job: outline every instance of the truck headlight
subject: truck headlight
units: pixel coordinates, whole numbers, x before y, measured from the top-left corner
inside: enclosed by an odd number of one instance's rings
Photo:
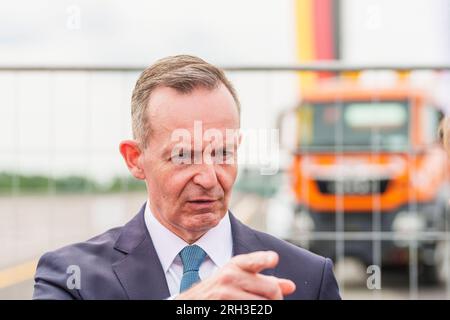
[[[310,238],[315,228],[315,224],[309,213],[306,211],[302,210],[296,213],[294,223],[295,232],[299,235],[300,240],[298,242],[299,245],[304,248],[309,249],[310,243]]]
[[[303,210],[299,212],[298,212],[295,219],[295,227],[299,234],[303,235],[308,234],[314,231],[315,225],[313,220],[308,212]]]
[[[424,230],[426,226],[426,222],[423,216],[417,212],[413,212],[403,211],[398,213],[393,222],[392,226],[393,232],[403,235],[410,235]]]

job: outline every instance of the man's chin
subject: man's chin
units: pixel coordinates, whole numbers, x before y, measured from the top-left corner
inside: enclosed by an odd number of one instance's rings
[[[207,231],[212,228],[218,225],[222,218],[223,218],[224,214],[215,211],[203,212],[198,212],[189,217],[185,224],[187,230],[194,232],[198,232]]]

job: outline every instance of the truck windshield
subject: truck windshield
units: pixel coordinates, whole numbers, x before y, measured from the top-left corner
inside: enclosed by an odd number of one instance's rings
[[[374,150],[398,152],[407,151],[409,144],[409,127],[410,115],[407,101],[354,101],[339,103],[304,103],[298,110],[299,129],[298,134],[299,150],[324,151],[341,149],[345,151],[358,150]]]

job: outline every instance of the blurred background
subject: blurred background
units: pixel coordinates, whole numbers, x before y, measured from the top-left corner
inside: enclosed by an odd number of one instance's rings
[[[122,225],[135,215],[146,198],[145,186],[131,177],[118,151],[119,141],[131,137],[130,98],[135,81],[146,66],[167,55],[193,54],[224,68],[237,89],[242,103],[242,126],[244,134],[239,173],[230,208],[245,223],[333,259],[343,299],[450,299],[449,168],[448,159],[439,142],[438,126],[442,117],[450,108],[450,0],[227,0],[110,1],[18,0],[0,2],[0,244],[0,299],[31,299],[36,261],[45,252],[74,242],[83,241],[112,227]]]

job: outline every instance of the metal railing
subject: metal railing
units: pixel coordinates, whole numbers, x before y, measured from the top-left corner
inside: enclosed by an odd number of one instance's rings
[[[119,156],[116,149],[111,146],[117,141],[109,141],[107,147],[92,142],[92,135],[98,131],[105,130],[105,134],[98,139],[105,138],[111,130],[101,126],[104,121],[98,121],[97,108],[101,109],[105,117],[122,119],[129,114],[128,107],[132,86],[144,66],[0,66],[0,79],[9,84],[13,92],[8,99],[9,112],[4,113],[10,115],[10,136],[14,140],[0,147],[0,153],[8,156],[9,165],[0,168],[0,172],[7,168],[11,169],[18,176],[21,171],[22,159],[29,157],[38,159],[45,158],[48,162],[44,171],[51,178],[59,175],[58,171],[52,166],[63,167],[74,157],[82,158],[80,172],[95,172],[100,167],[95,165],[97,157],[103,157],[108,160]],[[247,97],[250,102],[257,92],[261,95],[255,103],[264,103],[262,107],[250,109],[250,113],[260,109],[272,110],[260,124],[266,124],[280,109],[278,99],[280,95],[274,94],[273,86],[277,84],[278,76],[283,77],[286,73],[293,76],[290,81],[296,81],[299,73],[306,72],[328,72],[335,73],[338,79],[342,73],[357,71],[413,71],[424,70],[441,72],[450,70],[450,65],[382,65],[346,64],[333,62],[311,63],[310,64],[258,66],[247,65],[237,66],[223,66],[229,75],[235,78],[245,91],[245,86],[239,81],[251,83],[254,78],[256,83],[251,85],[257,89],[248,90]],[[443,240],[447,245],[446,253],[450,242],[448,231],[423,232],[405,235],[375,230],[367,232],[352,232],[344,230],[344,216],[343,203],[338,200],[336,204],[336,229],[331,232],[316,231],[306,235],[296,235],[295,241],[330,240],[336,242],[336,261],[343,260],[345,255],[345,241],[372,241],[373,264],[382,267],[381,241],[406,241],[409,249],[409,298],[419,298],[419,272],[418,241]],[[27,100],[26,93],[28,89],[21,87],[20,80],[23,74],[34,73],[42,76],[42,81],[47,84],[48,92],[38,108],[45,105],[42,109],[48,119],[48,142],[45,147],[22,146],[21,134],[32,135],[23,124],[25,115],[30,109],[24,110],[23,101]],[[75,145],[58,145],[55,138],[66,126],[57,124],[64,115],[57,114],[59,106],[66,97],[58,96],[62,84],[57,77],[62,73],[67,81],[67,75],[81,74],[78,83],[82,86],[76,88],[84,97],[78,106],[85,118],[84,138],[76,141]],[[13,178],[11,192],[0,200],[4,202],[3,207],[11,206],[17,215],[0,216],[3,220],[10,219],[10,228],[20,228],[20,197],[23,193],[17,179]],[[94,87],[98,87],[102,80],[93,78],[104,73],[112,73],[111,77],[116,80],[115,88],[98,93]],[[106,94],[118,91],[119,100],[114,108],[106,106],[99,102],[102,94]],[[372,218],[372,226],[379,225],[381,212],[375,196]],[[128,122],[120,126],[120,132],[124,135],[129,134]],[[55,197],[55,185],[49,183],[47,195]],[[444,296],[450,299],[450,277],[448,277]],[[58,209],[53,209],[53,213],[47,222],[52,223],[55,219]],[[32,257],[14,252],[18,255],[15,260],[23,260]],[[336,150],[337,157],[344,155],[344,150]],[[78,93],[65,88],[66,92],[76,96]],[[6,260],[4,266],[13,263],[14,259]],[[51,240],[37,248],[41,251]],[[374,291],[374,297],[380,297],[378,291]],[[123,190],[127,190],[127,183],[123,183]],[[68,117],[67,124],[74,120]],[[85,194],[93,190],[87,188]],[[18,238],[21,230],[16,230]],[[244,79],[247,75],[252,79]]]

